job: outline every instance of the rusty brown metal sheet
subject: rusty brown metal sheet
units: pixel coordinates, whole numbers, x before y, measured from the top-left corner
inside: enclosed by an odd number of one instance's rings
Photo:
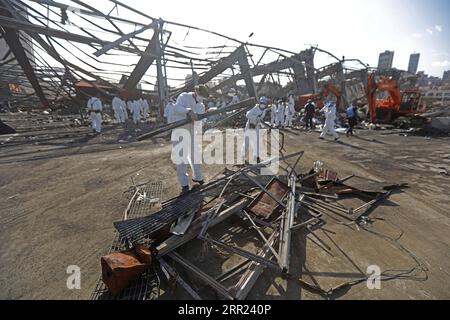
[[[246,209],[250,212],[261,218],[265,219],[269,219],[278,209],[280,205],[265,192],[261,190],[261,193],[248,205]],[[270,192],[274,197],[280,201],[284,198],[289,191],[289,187],[284,183],[278,179],[274,178],[265,186],[266,190]]]
[[[338,174],[335,172],[328,169],[321,169],[318,177],[320,182],[321,181],[337,181],[338,177]]]

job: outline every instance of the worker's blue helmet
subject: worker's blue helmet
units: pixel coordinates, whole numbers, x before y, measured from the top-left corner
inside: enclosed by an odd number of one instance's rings
[[[267,97],[263,96],[261,98],[260,96],[259,103],[261,104],[268,105],[269,101],[269,99]]]

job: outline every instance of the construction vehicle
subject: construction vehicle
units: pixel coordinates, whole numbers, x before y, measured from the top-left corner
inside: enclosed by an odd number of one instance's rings
[[[342,94],[332,83],[327,83],[319,94],[307,94],[299,96],[298,103],[297,108],[296,106],[296,111],[298,111],[302,108],[307,104],[308,100],[311,100],[315,102],[317,108],[323,108],[325,99],[332,93],[336,98],[336,107],[338,110],[341,103],[342,98]]]
[[[367,89],[370,121],[373,123],[383,123],[388,124],[400,117],[411,117],[416,114],[424,112],[424,108],[421,104],[422,93],[418,89],[413,89],[401,91],[397,81],[394,79],[383,76],[379,76],[378,82],[376,79],[374,74],[369,74]],[[378,100],[376,94],[382,92],[388,92],[388,97],[384,99]]]

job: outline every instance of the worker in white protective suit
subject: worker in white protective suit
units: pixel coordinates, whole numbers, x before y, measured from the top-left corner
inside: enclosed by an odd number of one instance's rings
[[[124,101],[121,97],[120,103],[121,101],[121,111],[122,109],[121,118],[122,116],[121,121],[122,123],[126,123],[127,119],[128,121],[128,117],[127,106],[125,100]]]
[[[117,96],[112,99],[112,108],[114,112],[114,113],[115,118],[118,124],[123,123],[125,122],[124,109],[124,102]]]
[[[134,100],[131,104],[133,119],[134,124],[137,125],[140,123],[141,117],[141,105],[138,100]]]
[[[174,122],[173,120],[174,114],[174,107],[175,103],[173,99],[174,98],[171,98],[165,107],[164,112],[164,117],[165,117],[168,124],[170,124]]]
[[[195,86],[195,92],[185,92],[179,95],[173,109],[174,111],[172,119],[173,122],[188,119],[192,120],[192,123],[173,130],[171,138],[173,147],[172,150],[172,160],[176,164],[177,176],[182,189],[183,194],[189,191],[189,177],[187,171],[187,165],[190,164],[193,172],[193,176],[192,181],[200,185],[204,184],[204,180],[201,168],[202,159],[201,158],[201,146],[200,142],[194,135],[195,131],[199,132],[198,126],[200,122],[197,121],[199,114],[204,113],[204,109],[203,100],[207,99],[208,95],[208,91],[207,87],[203,85]]]
[[[285,107],[283,102],[281,101],[283,100],[279,100],[278,102],[277,109],[277,127],[279,127],[279,128],[284,126],[284,125]]]
[[[121,123],[126,123],[126,122],[128,119],[127,105],[125,101],[121,98],[120,97],[121,109]]]
[[[101,95],[98,92],[96,97],[92,97],[88,100],[87,107],[87,108],[90,113],[92,124],[93,133],[95,134],[99,134],[101,133],[102,123],[102,114],[101,114],[103,107],[102,103],[100,99]]]
[[[271,108],[271,124],[274,128],[276,126],[277,122],[277,112],[278,106],[277,108],[277,103],[276,101],[272,101]]]
[[[141,105],[141,111],[145,122],[149,118],[149,114],[150,108],[147,99],[141,99],[143,98],[139,99],[140,107]]]
[[[286,106],[285,107],[285,127],[287,127],[291,128],[295,112],[295,103],[293,95],[290,95],[288,99],[288,102]]]
[[[327,102],[324,107],[321,111],[325,114],[325,119],[326,117],[324,128],[323,126],[322,132],[320,136],[320,139],[324,139],[327,133],[328,134],[333,135],[335,139],[335,141],[339,140],[339,136],[335,130],[336,110],[336,108],[335,103],[331,102]]]
[[[263,121],[266,114],[266,108],[268,104],[268,98],[264,97],[260,97],[259,104],[258,104],[247,112],[246,116],[247,120],[244,133],[244,138],[242,150],[242,162],[243,164],[249,155],[249,146],[252,145],[253,155],[253,159],[256,163],[260,163],[260,135],[261,121]]]

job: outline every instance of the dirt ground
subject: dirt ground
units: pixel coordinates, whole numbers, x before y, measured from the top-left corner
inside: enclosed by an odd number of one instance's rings
[[[123,128],[108,124],[101,136],[89,137],[87,128],[71,128],[58,122],[45,125],[46,129],[42,131],[42,125],[8,115],[1,119],[18,129],[21,137],[0,146],[0,299],[89,299],[100,276],[100,256],[108,251],[113,238],[113,222],[121,219],[128,202],[124,193],[131,185],[151,181],[163,181],[165,198],[176,196],[179,191],[174,166],[170,160],[170,146],[166,138],[133,143],[134,127]],[[378,181],[407,182],[410,188],[394,194],[371,214],[374,224],[369,227],[372,233],[329,221],[313,234],[298,230],[294,235],[292,253],[292,277],[286,279],[266,269],[247,298],[254,299],[450,299],[450,177],[441,174],[443,167],[450,171],[450,138],[433,138],[392,134],[386,131],[360,131],[358,136],[348,138],[343,135],[340,143],[319,140],[317,132],[292,131],[286,134],[286,153],[305,150],[300,166],[302,173],[310,169],[317,159],[343,176],[353,174]],[[381,290],[368,290],[365,281],[325,298],[307,289],[296,278],[328,290],[345,282],[363,278],[369,265],[377,265],[388,274],[397,274],[403,270],[403,277],[382,282]],[[212,275],[217,275],[229,267],[230,261],[224,263],[219,259],[209,265],[199,253],[201,245],[195,242],[179,252],[192,255],[191,262],[201,266]],[[82,274],[80,290],[68,290],[66,286],[68,265],[80,266]],[[207,180],[219,173],[219,166],[203,166]],[[232,234],[234,220],[230,219],[213,232],[227,231]],[[177,298],[190,298],[179,288],[176,293]],[[408,272],[420,263],[420,267]]]

